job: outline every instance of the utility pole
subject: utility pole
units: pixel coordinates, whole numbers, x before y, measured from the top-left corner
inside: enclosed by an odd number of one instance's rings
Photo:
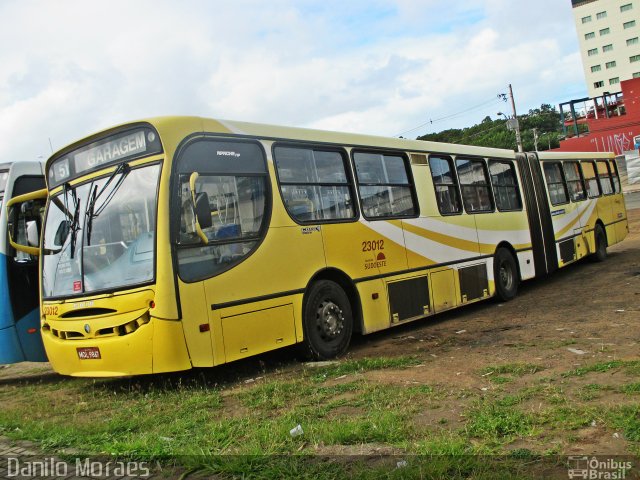
[[[514,123],[514,127],[516,135],[516,139],[518,150],[521,154],[523,151],[522,141],[520,133],[519,126],[517,118],[515,103],[511,84],[509,84],[509,97],[510,97],[513,114]]]
[[[535,151],[538,151],[538,138],[539,140],[537,128],[533,128],[534,140],[534,147]]]

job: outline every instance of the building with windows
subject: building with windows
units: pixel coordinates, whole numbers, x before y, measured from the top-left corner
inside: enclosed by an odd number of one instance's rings
[[[620,92],[620,81],[640,77],[640,0],[571,0],[576,27],[579,41],[586,81],[590,97],[597,97],[612,92]]]

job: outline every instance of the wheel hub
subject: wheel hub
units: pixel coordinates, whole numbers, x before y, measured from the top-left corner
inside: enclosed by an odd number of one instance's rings
[[[513,279],[511,268],[503,263],[500,267],[499,274],[502,285],[508,289],[511,287]]]
[[[319,305],[317,313],[317,325],[321,336],[326,339],[332,339],[341,334],[344,327],[344,321],[343,312],[338,305],[331,301],[325,301]]]

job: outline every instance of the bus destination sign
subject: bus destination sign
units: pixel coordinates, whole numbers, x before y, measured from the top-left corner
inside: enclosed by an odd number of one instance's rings
[[[50,188],[61,184],[84,173],[119,161],[162,152],[162,149],[157,134],[150,128],[143,127],[112,136],[106,139],[92,143],[73,152],[57,160],[51,164],[48,174]]]
[[[145,131],[139,131],[107,142],[90,148],[75,155],[74,156],[76,171],[83,171],[92,169],[97,166],[105,163],[109,163],[133,155],[145,152],[146,150]]]

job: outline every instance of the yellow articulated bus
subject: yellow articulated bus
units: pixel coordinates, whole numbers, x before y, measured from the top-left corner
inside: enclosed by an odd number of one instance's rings
[[[47,200],[40,247],[41,330],[48,357],[57,373],[80,376],[120,376],[174,371],[218,365],[296,343],[313,359],[327,359],[345,353],[353,332],[367,334],[495,296],[506,301],[516,296],[519,281],[548,274],[587,255],[603,261],[608,246],[620,241],[627,235],[627,217],[613,154],[516,154],[512,151],[187,117],[163,117],[124,125],[90,136],[57,152],[46,162]],[[34,198],[12,200],[14,209],[27,199],[33,209]]]

